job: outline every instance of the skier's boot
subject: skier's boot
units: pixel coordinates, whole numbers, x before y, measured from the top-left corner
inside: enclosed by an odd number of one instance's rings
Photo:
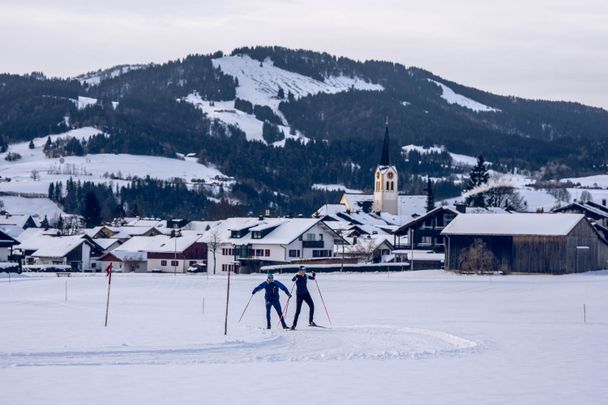
[[[282,325],[283,329],[288,330],[290,329],[286,323],[283,323]]]
[[[267,329],[271,329],[271,325],[269,324],[267,324]]]
[[[294,326],[293,324],[290,329],[293,330],[297,329],[296,328],[295,324]]]
[[[310,322],[309,326],[313,327],[317,327],[318,326],[314,321],[312,322]]]

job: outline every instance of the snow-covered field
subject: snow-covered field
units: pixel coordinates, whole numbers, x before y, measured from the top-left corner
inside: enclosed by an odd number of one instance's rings
[[[333,321],[333,329],[301,327],[298,331],[264,330],[263,297],[256,294],[240,325],[237,321],[253,287],[263,280],[259,275],[233,276],[228,337],[222,336],[226,280],[224,276],[119,274],[114,276],[108,329],[103,327],[106,280],[101,274],[68,278],[36,275],[0,279],[0,382],[0,403],[40,404],[229,403],[351,404],[388,403],[597,404],[608,398],[608,299],[608,272],[561,276],[460,276],[438,271],[422,271],[412,273],[322,274],[317,277]],[[315,285],[311,285],[319,323],[328,325]],[[291,286],[288,276],[277,275],[277,279]],[[583,323],[583,303],[587,309],[587,323]],[[292,319],[294,307],[289,305],[288,320]],[[306,306],[299,324],[306,323]],[[69,296],[65,302],[66,282]]]
[[[195,158],[188,158],[184,160],[172,159],[163,157],[125,154],[91,154],[84,156],[70,156],[62,158],[48,158],[44,155],[43,148],[47,137],[34,138],[35,149],[29,149],[28,142],[24,142],[10,145],[8,151],[0,154],[0,175],[4,178],[12,178],[10,182],[0,182],[0,191],[9,191],[25,193],[47,193],[49,184],[58,181],[66,181],[71,177],[76,180],[108,183],[112,181],[116,184],[126,184],[125,180],[111,180],[110,175],[118,176],[123,179],[136,176],[142,178],[148,175],[153,178],[164,179],[181,178],[188,182],[194,179],[203,179],[207,182],[215,182],[217,178],[227,179],[219,170],[198,163]],[[102,131],[92,127],[85,127],[59,134],[50,136],[53,141],[59,138],[73,137],[79,139],[86,139]],[[18,160],[9,162],[4,159],[8,152],[19,153],[22,157]],[[39,179],[35,180],[31,177],[34,170],[38,173]]]

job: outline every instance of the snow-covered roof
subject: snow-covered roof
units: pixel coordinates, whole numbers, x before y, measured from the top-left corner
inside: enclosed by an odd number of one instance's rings
[[[108,256],[111,255],[115,257],[121,261],[145,261],[147,258],[147,253],[140,251],[128,251],[114,250],[109,252],[101,257],[102,260],[107,260]]]
[[[16,239],[20,242],[19,248],[23,250],[37,250],[46,239],[48,237],[52,237],[57,235],[57,229],[51,229],[45,230],[42,228],[28,228],[21,233]]]
[[[324,224],[320,219],[312,218],[269,218],[271,219],[260,220],[260,223],[250,229],[248,234],[241,238],[232,238],[231,241],[237,244],[288,244],[292,242],[311,228],[318,224]],[[258,239],[252,238],[251,231],[255,229],[262,230],[273,226],[277,227],[262,238]]]
[[[98,239],[93,239],[93,242],[98,245],[104,250],[106,250],[113,246],[113,245],[118,243],[118,244],[122,243],[120,239],[112,238],[96,238]]]
[[[1,229],[0,231],[0,243],[4,244],[5,245],[10,245],[19,244],[19,242],[9,234],[4,232]]]
[[[371,218],[376,217],[378,221],[381,221],[390,225],[399,225],[407,222],[419,215],[426,213],[426,195],[399,195],[398,200],[398,215],[393,215],[382,211],[379,216],[374,214]],[[340,201],[352,212],[348,214],[352,216],[354,212],[359,215],[367,216],[371,215],[362,210],[363,206],[372,204],[373,200],[373,195],[369,194],[353,194],[345,193]],[[361,223],[370,223],[362,218]],[[337,208],[331,206],[331,210],[337,211]]]
[[[158,252],[162,253],[173,252],[181,253],[199,240],[202,242],[202,235],[188,233],[178,237],[172,238],[168,235],[144,236],[134,236],[123,244],[112,251],[112,253],[117,252]]]
[[[42,235],[38,240],[40,243],[37,250],[31,255],[37,257],[54,257],[58,258],[63,257],[79,246],[84,243],[88,243],[81,235],[65,236],[54,236]]]
[[[561,236],[566,235],[584,218],[584,214],[540,214],[527,213],[523,214],[459,214],[442,232],[443,235],[518,235]]]
[[[145,225],[141,226],[126,226],[118,227],[119,231],[131,236],[138,236],[143,235],[147,233],[153,229],[157,229],[153,226],[150,226]]]

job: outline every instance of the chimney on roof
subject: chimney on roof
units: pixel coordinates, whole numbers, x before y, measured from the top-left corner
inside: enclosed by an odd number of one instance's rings
[[[454,203],[456,210],[461,213],[466,213],[466,204],[456,202],[458,203]]]
[[[264,220],[264,215],[259,215],[258,220]]]

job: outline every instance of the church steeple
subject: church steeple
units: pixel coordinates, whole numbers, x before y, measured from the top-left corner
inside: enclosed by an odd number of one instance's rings
[[[373,208],[374,212],[386,212],[394,215],[398,215],[398,201],[399,197],[398,190],[398,174],[395,166],[390,165],[389,145],[390,139],[388,125],[388,116],[386,122],[386,126],[381,158],[380,163],[376,169],[374,176],[374,185]]]
[[[384,141],[383,145],[381,158],[380,161],[380,166],[390,166],[389,144],[390,142],[389,132],[388,123],[389,125],[388,117],[386,117]]]

